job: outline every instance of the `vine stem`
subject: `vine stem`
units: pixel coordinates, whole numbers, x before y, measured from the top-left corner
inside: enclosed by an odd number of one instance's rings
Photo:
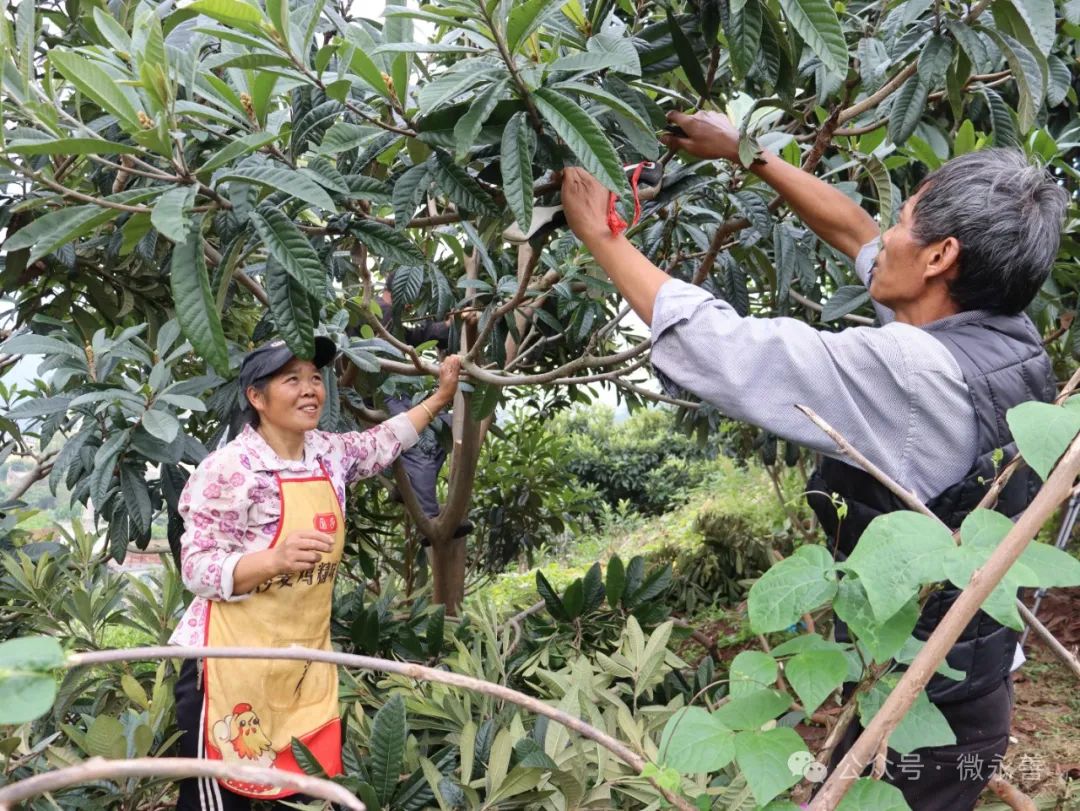
[[[507,687],[456,673],[415,664],[359,655],[299,647],[279,648],[234,647],[151,646],[124,650],[106,650],[70,654],[65,665],[72,668],[120,662],[165,659],[191,659],[214,658],[312,661],[359,669],[400,675],[415,679],[463,688],[514,704],[555,721],[604,747],[640,775],[649,761],[615,738],[568,713],[550,706],[542,701]],[[686,800],[648,778],[650,783],[671,803],[683,811],[696,811]]]
[[[256,783],[264,783],[283,788],[287,788],[337,804],[352,811],[366,811],[366,806],[344,787],[329,780],[270,768],[194,758],[141,758],[126,760],[107,760],[98,756],[75,765],[37,775],[0,788],[0,811],[9,811],[23,801],[73,785],[104,780],[156,777],[177,779],[196,777],[223,779],[239,778]]]

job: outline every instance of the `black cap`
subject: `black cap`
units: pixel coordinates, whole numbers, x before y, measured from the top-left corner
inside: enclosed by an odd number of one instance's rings
[[[242,409],[251,408],[245,391],[259,379],[275,373],[296,357],[283,340],[276,340],[250,351],[242,361],[239,374],[239,393]],[[337,347],[331,339],[325,336],[316,336],[314,340],[315,352],[312,361],[318,369],[332,362],[338,355]]]

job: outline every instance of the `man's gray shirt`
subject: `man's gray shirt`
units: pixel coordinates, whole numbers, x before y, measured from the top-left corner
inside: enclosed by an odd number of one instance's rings
[[[806,447],[840,458],[832,441],[794,406],[805,404],[827,421],[878,467],[925,502],[963,478],[975,462],[976,424],[972,403],[961,370],[947,348],[924,329],[893,321],[891,311],[876,304],[882,327],[852,327],[839,332],[824,332],[796,319],[740,317],[729,304],[692,285],[673,280],[663,285],[655,301],[652,325],[652,364],[664,379],[716,406],[728,416],[749,422]],[[880,244],[876,241],[864,246],[856,259],[856,272],[865,285]],[[966,318],[963,313],[935,324]]]

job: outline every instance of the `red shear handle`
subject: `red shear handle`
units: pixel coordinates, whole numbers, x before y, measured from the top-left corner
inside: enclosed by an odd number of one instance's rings
[[[616,208],[617,197],[614,192],[609,192],[607,222],[609,229],[614,236],[618,236],[626,230],[628,226],[625,220],[621,217]],[[641,208],[638,186],[644,163],[637,163],[630,178],[630,184],[634,202],[634,214],[632,226],[640,220]]]

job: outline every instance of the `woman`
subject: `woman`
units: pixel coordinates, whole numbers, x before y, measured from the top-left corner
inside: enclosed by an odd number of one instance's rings
[[[186,524],[181,547],[182,580],[196,595],[170,641],[178,645],[330,648],[330,614],[334,580],[344,541],[345,486],[386,468],[455,396],[461,359],[453,355],[443,362],[437,391],[421,404],[367,431],[336,434],[316,430],[326,396],[319,370],[337,356],[331,340],[318,336],[313,361],[296,358],[280,340],[254,350],[242,362],[239,381],[249,421],[239,436],[200,463],[183,491],[179,509]],[[341,726],[338,716],[336,667],[302,660],[186,660],[175,690],[181,755],[302,772],[292,755],[291,740],[297,737],[312,751],[330,777],[341,773]],[[177,808],[184,811],[249,809],[251,798],[278,800],[294,792],[236,780],[182,780]]]

